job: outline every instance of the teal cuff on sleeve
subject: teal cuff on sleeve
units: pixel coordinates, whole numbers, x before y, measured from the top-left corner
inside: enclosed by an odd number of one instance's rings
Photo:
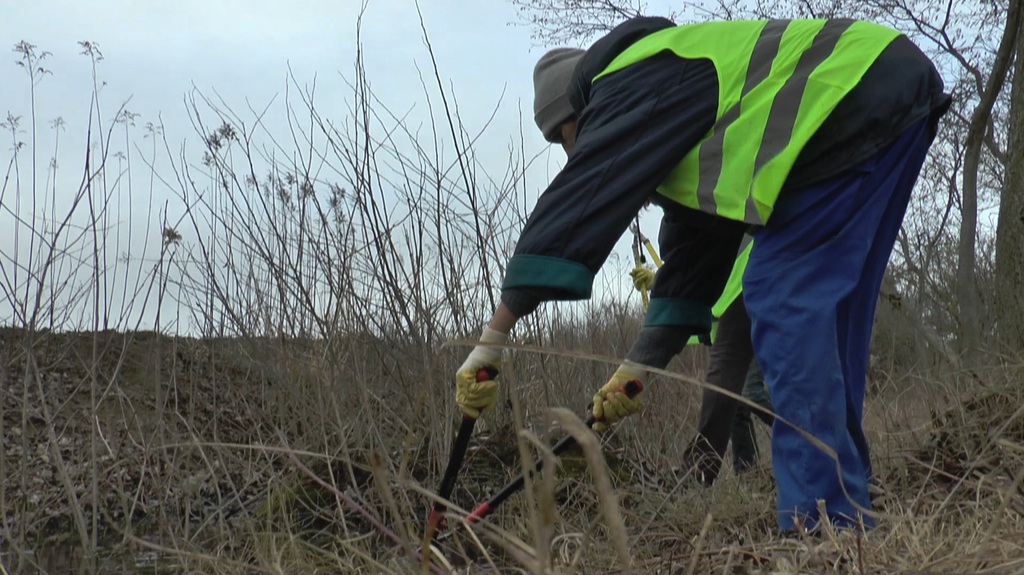
[[[711,309],[707,306],[691,300],[674,298],[652,298],[649,303],[648,311],[645,317],[644,326],[682,326],[695,328],[698,334],[708,333],[711,329],[712,321]]]
[[[523,288],[530,288],[541,291],[545,300],[572,300],[587,299],[591,297],[594,274],[583,264],[556,257],[532,255],[515,255],[510,259],[506,269],[502,289]]]

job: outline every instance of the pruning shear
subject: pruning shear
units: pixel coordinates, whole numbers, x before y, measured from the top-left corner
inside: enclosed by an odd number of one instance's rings
[[[641,233],[639,226],[638,219],[630,225],[630,230],[633,234],[634,238],[632,244],[635,266],[641,267],[646,265],[646,258],[642,251],[645,247],[652,257],[658,269],[664,264],[658,256],[653,246],[648,238]],[[647,289],[640,289],[642,301],[642,309],[646,314],[649,304],[649,295]]]
[[[630,226],[630,230],[633,234],[635,239],[634,252],[636,258],[640,246],[644,246],[651,256],[657,268],[663,267],[663,262],[657,254],[651,242],[640,230],[638,221],[634,221]],[[642,263],[647,263],[641,254],[638,259],[640,259]]]
[[[438,531],[445,528],[444,518],[447,508],[444,501],[449,499],[454,489],[456,478],[462,466],[476,422],[476,418],[464,414],[461,423],[459,430],[456,436],[446,469],[439,488],[439,498],[433,505],[427,519],[425,542],[427,546]],[[491,368],[481,368],[476,375],[476,380],[480,382],[494,380],[498,374],[498,370]]]
[[[523,489],[525,483],[526,473],[520,473],[489,499],[476,507],[465,519],[465,524],[470,525],[480,522],[514,494]],[[563,454],[577,444],[575,437],[568,434],[551,447],[552,453],[557,456]],[[631,380],[624,385],[621,391],[631,398],[635,397],[643,391],[643,384],[638,380]],[[441,542],[452,536],[454,530],[448,530],[436,537],[436,541]],[[433,539],[439,528],[427,534],[424,543],[424,551]],[[543,468],[544,459],[539,458],[534,463],[532,467],[535,472],[539,472]],[[585,422],[586,427],[592,427],[597,421],[593,414],[589,414]],[[434,525],[438,528],[446,527],[435,520]]]

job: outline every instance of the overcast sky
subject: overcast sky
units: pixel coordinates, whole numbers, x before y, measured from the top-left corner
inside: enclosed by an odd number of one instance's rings
[[[105,57],[98,70],[108,103],[131,99],[127,108],[151,122],[159,112],[170,127],[183,120],[183,96],[194,86],[207,93],[216,90],[229,104],[242,105],[247,100],[258,107],[283,92],[285,76],[289,66],[301,84],[317,79],[320,106],[326,114],[344,115],[347,92],[342,76],[351,77],[356,53],[356,22],[360,7],[357,1],[184,0],[173,2],[113,0],[38,0],[30,2],[5,0],[0,36],[8,50],[21,39],[52,53],[44,65],[53,73],[40,85],[38,114],[43,120],[62,115],[68,122],[85,121],[90,99],[89,66],[77,42],[85,39],[97,43]],[[532,44],[526,27],[511,25],[517,19],[513,7],[503,0],[423,0],[423,18],[443,75],[458,94],[467,125],[482,125],[504,92],[504,106],[496,118],[494,140],[519,131],[519,106],[530,112],[532,63],[544,50]],[[366,67],[375,91],[388,105],[403,111],[419,101],[422,92],[416,68],[428,65],[419,19],[412,0],[369,0],[365,15],[362,36]],[[0,69],[0,109],[25,112],[27,100],[23,70],[14,65],[15,54],[11,53]],[[528,143],[537,150],[543,141],[531,131]]]
[[[345,80],[352,79],[357,50],[356,25],[361,6],[358,1],[182,0],[174,2],[115,0],[0,0],[0,43],[8,57],[0,61],[0,116],[22,116],[23,130],[30,114],[30,92],[24,69],[16,65],[15,43],[25,41],[50,54],[42,64],[49,72],[35,88],[40,143],[37,164],[45,173],[55,133],[47,124],[59,116],[67,123],[61,134],[60,175],[70,193],[78,187],[92,94],[91,66],[78,41],[95,42],[104,56],[97,69],[105,125],[121,104],[137,115],[135,145],[144,145],[141,125],[163,123],[170,147],[198,146],[199,138],[189,122],[184,99],[193,88],[207,95],[219,94],[233,110],[262,109],[276,97],[280,106],[289,67],[299,85],[317,84],[317,111],[338,122],[348,117],[351,94]],[[469,133],[478,132],[493,115],[493,121],[475,148],[486,169],[499,175],[505,172],[510,145],[521,141],[526,157],[541,155],[530,171],[529,205],[565,160],[560,148],[547,146],[532,123],[532,67],[547,47],[536,45],[507,0],[420,0],[422,15],[445,85],[458,99],[460,116]],[[361,31],[365,67],[374,92],[392,111],[409,114],[407,124],[424,125],[428,118],[418,69],[432,72],[414,0],[368,0]],[[0,249],[11,254],[14,237],[11,214],[0,213]],[[288,134],[282,107],[263,119],[270,133]],[[11,158],[9,134],[0,133],[4,165]],[[647,235],[656,236],[657,214],[648,214]],[[152,215],[138,212],[126,217],[154,219]],[[627,268],[613,271],[628,283]],[[625,238],[618,250],[629,256]],[[13,200],[9,193],[4,201],[9,211]],[[18,138],[27,142],[31,134],[23,131]],[[8,311],[0,309],[0,318],[9,318]]]

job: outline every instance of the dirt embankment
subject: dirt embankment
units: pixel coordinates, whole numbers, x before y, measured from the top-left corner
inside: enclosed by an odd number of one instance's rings
[[[33,333],[7,328],[0,330],[2,456],[0,468],[3,478],[3,527],[10,537],[74,533],[76,513],[90,523],[94,504],[100,510],[101,523],[115,528],[138,527],[153,519],[186,518],[199,522],[213,515],[228,519],[248,504],[266,484],[265,475],[272,467],[259,464],[252,454],[226,458],[216,444],[250,445],[268,439],[280,414],[268,409],[267,388],[273,381],[266,362],[256,358],[238,342],[216,342],[167,337],[152,333]]]
[[[333,498],[308,491],[308,480],[291,464],[287,450],[312,452],[302,460],[321,477],[332,477],[337,488],[362,488],[371,481],[368,445],[390,444],[405,452],[386,455],[412,462],[404,473],[428,485],[437,473],[428,454],[429,433],[412,438],[401,436],[401,426],[378,425],[366,434],[368,413],[344,414],[333,402],[347,391],[322,358],[331,353],[362,371],[370,381],[385,379],[365,366],[388,371],[380,343],[352,340],[326,353],[323,344],[307,341],[178,338],[148,332],[32,333],[4,327],[0,332],[0,428],[2,439],[0,462],[3,541],[79,538],[82,524],[91,531],[93,509],[98,509],[99,527],[106,535],[117,537],[124,532],[188,534],[198,529],[227,528],[301,499],[311,516],[337,507]],[[498,445],[483,435],[475,439],[476,467],[497,476],[480,484],[479,492],[457,494],[469,505],[494,483],[503,483],[508,467],[517,465],[512,434],[488,434],[508,444]],[[396,437],[382,437],[382,429],[395,429]]]

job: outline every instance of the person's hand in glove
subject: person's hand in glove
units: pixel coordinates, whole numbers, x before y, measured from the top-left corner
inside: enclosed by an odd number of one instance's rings
[[[625,388],[626,384],[631,381],[640,382],[643,373],[636,364],[625,362],[618,369],[607,383],[598,390],[593,399],[592,411],[595,421],[593,428],[595,432],[603,432],[612,424],[629,415],[637,413],[642,409],[642,401],[639,395],[631,398],[627,395]]]
[[[655,279],[655,271],[638,264],[630,273],[635,289],[641,292],[647,292],[652,289]]]
[[[491,377],[479,382],[477,375],[482,368],[495,374],[500,367],[502,350],[499,346],[507,342],[508,335],[494,330],[489,327],[485,327],[479,342],[492,346],[476,346],[456,373],[456,403],[464,414],[475,419],[479,417],[482,410],[491,408],[495,405],[498,395],[498,383]]]

